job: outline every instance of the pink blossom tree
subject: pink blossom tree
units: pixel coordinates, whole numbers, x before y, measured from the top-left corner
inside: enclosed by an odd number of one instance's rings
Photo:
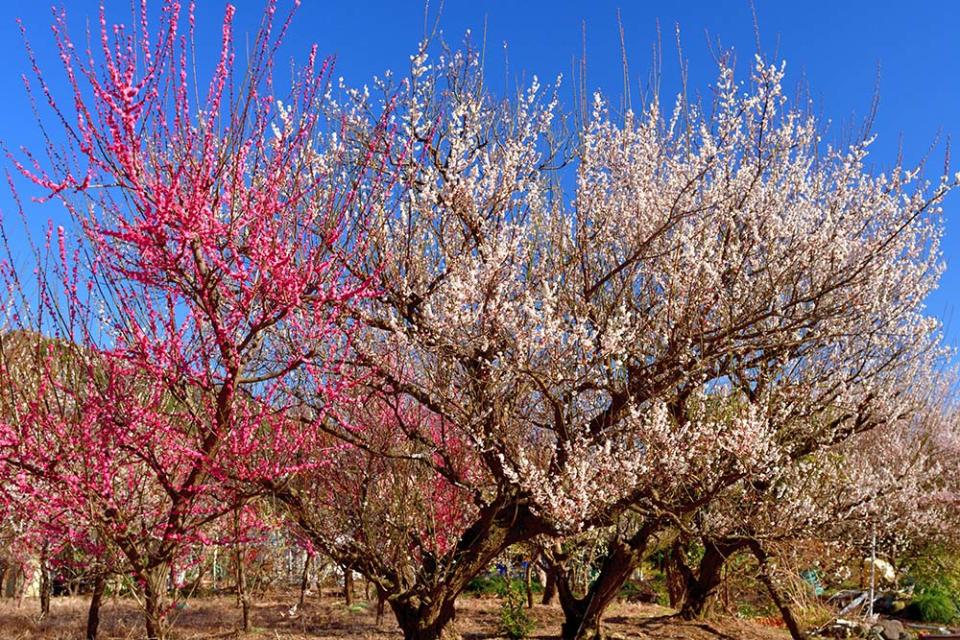
[[[348,268],[364,244],[361,217],[371,207],[383,205],[391,181],[368,153],[355,160],[336,143],[338,125],[323,118],[330,62],[317,60],[315,47],[281,92],[274,74],[274,60],[288,21],[275,22],[276,4],[269,1],[244,70],[234,61],[231,5],[225,10],[219,59],[208,84],[193,76],[191,60],[195,26],[192,5],[185,18],[178,1],[163,2],[157,27],[151,28],[145,1],[137,7],[139,22],[130,27],[109,24],[102,11],[96,48],[82,53],[68,34],[66,15],[59,11],[53,29],[72,95],[59,102],[32,55],[37,87],[61,136],[49,136],[45,159],[24,149],[16,161],[19,170],[69,213],[72,225],[50,232],[37,254],[39,281],[34,287],[9,259],[0,266],[11,303],[9,325],[49,334],[53,342],[41,342],[34,366],[38,384],[28,388],[11,375],[13,406],[0,427],[0,463],[4,477],[46,509],[63,513],[72,526],[116,550],[135,579],[150,639],[166,637],[169,582],[192,545],[205,542],[205,526],[240,506],[256,484],[302,467],[296,451],[312,447],[321,432],[315,425],[336,411],[354,380],[342,364],[352,331],[343,308],[367,295],[368,280]],[[287,420],[288,400],[281,391],[293,375],[311,377],[316,414],[309,420]],[[57,365],[58,350],[71,355],[70,380]],[[388,139],[382,126],[368,144],[386,147]]]
[[[470,444],[459,440],[458,430],[436,414],[404,397],[369,396],[356,405],[350,418],[352,438],[333,438],[320,449],[321,463],[271,484],[272,493],[284,504],[292,524],[317,549],[348,570],[361,573],[377,588],[380,616],[384,605],[390,606],[405,637],[437,637],[454,632],[447,624],[454,618],[453,598],[435,605],[429,598],[437,591],[455,588],[459,592],[479,570],[474,563],[455,564],[454,559],[470,557],[462,542],[469,526],[476,526],[478,497],[473,491],[481,472]]]
[[[124,571],[124,564],[116,547],[84,518],[78,518],[70,499],[64,500],[63,493],[73,491],[65,482],[78,482],[76,475],[84,472],[78,465],[65,476],[61,470],[46,471],[58,457],[62,465],[68,459],[88,460],[89,456],[81,451],[70,450],[61,440],[66,432],[59,428],[50,434],[37,433],[30,421],[39,412],[62,415],[73,398],[71,392],[63,393],[61,389],[77,390],[83,375],[83,364],[68,344],[57,344],[29,332],[18,331],[0,334],[0,371],[6,381],[0,401],[4,454],[0,459],[0,468],[8,478],[0,491],[0,507],[5,521],[16,523],[20,530],[9,546],[39,561],[41,616],[49,613],[52,572],[58,570],[78,572],[92,581],[93,591],[87,622],[87,638],[97,638],[100,604],[108,576]]]

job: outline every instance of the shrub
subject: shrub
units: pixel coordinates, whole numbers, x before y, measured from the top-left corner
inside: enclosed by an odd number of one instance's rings
[[[619,597],[630,602],[651,603],[659,603],[664,594],[652,581],[645,581],[627,580],[621,588],[619,593]]]
[[[503,595],[505,578],[495,574],[484,574],[476,577],[469,582],[463,592],[473,594],[477,596],[495,596],[500,597]],[[522,593],[525,589],[524,581],[516,577],[512,577],[511,582],[512,588],[519,589]],[[530,587],[533,593],[542,593],[543,587],[535,576]]]
[[[914,556],[909,558],[910,568],[907,583],[913,585],[916,593],[905,613],[911,617],[927,622],[948,624],[960,617],[960,552],[955,548],[934,544],[917,549]]]
[[[500,632],[510,639],[517,640],[526,638],[535,627],[537,623],[529,614],[526,608],[526,597],[523,587],[515,582],[508,582],[505,578],[501,583]]]
[[[909,608],[909,613],[920,620],[925,622],[949,624],[960,616],[957,606],[949,592],[942,588],[932,587],[922,591],[914,597]]]

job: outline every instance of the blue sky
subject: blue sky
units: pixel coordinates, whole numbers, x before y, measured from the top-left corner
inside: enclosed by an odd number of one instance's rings
[[[849,124],[858,124],[869,109],[880,64],[880,102],[872,161],[879,170],[893,166],[901,143],[906,161],[924,158],[937,135],[960,140],[960,4],[947,0],[916,2],[825,1],[783,2],[756,0],[763,48],[768,57],[787,59],[788,83],[805,80],[819,112],[834,122],[832,132],[838,137]],[[658,20],[663,36],[663,93],[676,92],[678,69],[674,34],[675,24],[680,26],[691,91],[706,91],[716,71],[708,41],[736,51],[742,72],[755,51],[753,21],[748,0],[689,1],[677,3],[618,0],[525,0],[446,0],[439,24],[447,41],[458,44],[469,27],[478,39],[486,24],[488,66],[503,75],[503,42],[508,43],[510,82],[532,74],[551,80],[560,72],[570,81],[572,59],[581,53],[582,24],[586,25],[588,90],[599,89],[618,97],[623,89],[616,15],[620,6],[634,89],[647,79]],[[403,70],[424,31],[424,4],[419,0],[302,0],[283,54],[302,56],[313,41],[322,52],[337,55],[337,73],[356,86],[387,69]],[[7,65],[0,77],[0,138],[8,147],[37,146],[39,137],[19,76],[29,70],[15,20],[22,17],[41,60],[53,69],[57,63],[49,30],[49,2],[4,2],[0,8],[0,54]],[[947,227],[943,250],[948,266],[939,291],[929,300],[929,311],[945,320],[951,344],[960,344],[960,322],[955,301],[960,290],[960,194],[954,193],[945,203]],[[200,57],[212,56],[218,45],[223,0],[199,0],[199,34],[209,34],[209,41],[200,42]],[[235,0],[238,31],[253,31],[261,13],[261,0]],[[97,0],[70,0],[64,3],[78,33],[85,17],[96,17]],[[108,13],[121,20],[129,16],[128,0],[106,0]],[[30,204],[28,214],[40,222],[56,213]],[[932,172],[942,166],[943,144],[929,158]],[[0,190],[0,208],[10,217],[10,196]],[[431,1],[431,24],[440,3]]]

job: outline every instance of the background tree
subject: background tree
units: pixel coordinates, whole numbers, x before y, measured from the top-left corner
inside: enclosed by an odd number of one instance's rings
[[[274,482],[271,491],[285,506],[291,520],[310,542],[344,568],[345,572],[358,571],[374,585],[380,605],[389,604],[406,638],[453,632],[446,626],[454,616],[452,604],[438,609],[430,599],[432,592],[468,582],[476,575],[472,567],[461,568],[449,563],[478,510],[467,488],[478,473],[472,448],[466,443],[455,443],[456,431],[435,414],[404,399],[387,399],[371,396],[356,405],[351,421],[354,444],[335,440],[321,446],[319,457],[323,462],[306,471]],[[423,442],[407,439],[411,431],[431,438]]]

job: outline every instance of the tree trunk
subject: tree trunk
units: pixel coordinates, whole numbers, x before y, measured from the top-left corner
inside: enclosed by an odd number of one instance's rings
[[[541,604],[546,605],[550,605],[555,602],[557,595],[557,588],[556,577],[552,571],[545,571],[544,590],[541,599]]]
[[[300,595],[298,605],[299,610],[303,608],[305,599],[305,595],[308,584],[309,573],[312,557],[310,554],[306,554],[301,578],[300,591]]]
[[[704,539],[704,554],[699,564],[698,571],[696,577],[685,565],[681,571],[686,579],[685,592],[685,598],[680,609],[680,617],[689,620],[701,618],[709,615],[714,596],[722,581],[722,570],[728,557],[744,546],[745,542],[737,541],[717,541],[710,539]]]
[[[527,602],[527,607],[532,608],[534,603],[532,587],[532,572],[533,562],[528,560],[524,573],[524,583]]]
[[[603,613],[614,600],[633,569],[633,555],[628,546],[620,540],[609,547],[601,572],[583,597],[577,597],[573,592],[571,576],[564,574],[557,575],[556,580],[560,602],[564,615],[564,621],[561,628],[561,639],[566,640],[598,640],[604,637],[601,621]]]
[[[327,563],[322,563],[317,566],[314,571],[316,591],[318,601],[322,601],[323,599],[324,575],[327,569]]]
[[[41,618],[47,617],[50,611],[51,585],[48,558],[48,546],[46,543],[42,546],[39,561],[39,584],[40,614]]]
[[[734,615],[730,607],[730,582],[729,578],[730,572],[730,567],[729,563],[726,563],[723,568],[721,582],[721,599],[723,603],[723,608],[726,615]]]
[[[576,604],[563,606],[564,599],[561,595],[560,600],[563,607],[564,620],[561,626],[561,640],[601,640],[605,637],[602,625],[602,614],[608,606],[609,602],[596,607],[590,607],[588,602],[584,599],[578,599]]]
[[[688,583],[692,581],[690,569],[686,565],[684,546],[677,540],[670,547],[665,555],[664,568],[665,577],[670,607],[678,610],[682,608],[687,596]]]
[[[383,622],[385,606],[387,599],[385,592],[378,586],[376,586],[377,597],[376,618],[375,624],[379,629]]]
[[[22,569],[18,564],[10,563],[6,577],[6,582],[4,596],[8,598],[22,598],[22,592],[21,585],[23,573]]]
[[[343,568],[344,576],[344,581],[343,594],[345,603],[348,607],[352,605],[353,601],[353,588],[354,584],[352,568],[345,567]]]
[[[598,575],[582,597],[577,597],[574,593],[570,574],[559,563],[552,563],[560,602],[565,618],[561,628],[562,640],[599,640],[605,637],[601,622],[604,613],[611,603],[615,601],[622,587],[642,558],[649,539],[655,530],[654,523],[647,523],[628,540],[611,540]]]
[[[454,601],[471,580],[488,566],[505,549],[511,545],[524,541],[544,532],[539,521],[531,515],[525,502],[505,497],[502,502],[489,505],[482,510],[478,518],[460,537],[455,548],[440,560],[432,557],[425,557],[416,583],[402,593],[390,594],[388,601],[396,616],[398,624],[403,631],[405,640],[450,640],[460,636],[453,628],[455,614]],[[441,571],[445,575],[441,581],[438,575]]]
[[[388,600],[404,636],[404,640],[458,640],[460,636],[453,627],[455,616],[454,598],[447,597],[439,601],[433,601],[421,600],[418,605],[406,599],[392,598]]]
[[[241,567],[240,583],[242,591],[241,594],[241,612],[242,618],[241,623],[243,632],[250,632],[250,599],[246,587],[246,575]]]
[[[339,562],[350,567],[379,584],[385,589],[389,603],[406,638],[420,640],[446,639],[458,637],[449,627],[455,616],[454,601],[472,579],[482,571],[507,547],[547,532],[541,520],[532,514],[524,498],[513,495],[503,495],[481,509],[472,524],[459,536],[454,547],[438,558],[425,553],[412,583],[399,584],[395,568],[384,564],[382,559],[377,553],[338,558]],[[275,496],[285,503],[292,516],[318,547],[334,555],[338,552],[329,546],[327,538],[321,534],[314,534],[313,510],[295,493],[282,488],[274,488]]]
[[[213,549],[212,568],[211,580],[212,584],[212,589],[215,594],[218,590],[218,547],[215,546]]]
[[[164,585],[167,575],[162,567],[152,571],[143,577],[144,584],[143,603],[145,624],[147,640],[166,640],[167,624],[165,605],[163,601]]]
[[[249,595],[247,592],[247,584],[241,543],[240,516],[240,511],[238,509],[234,511],[234,530],[235,540],[233,546],[234,548],[236,592],[237,596],[237,604],[241,609],[241,618],[242,630],[246,632],[250,631],[250,604]]]
[[[93,591],[88,611],[86,631],[86,640],[96,640],[99,626],[99,614],[106,585],[106,575],[99,573],[95,575]]]
[[[561,638],[564,640],[602,640],[606,637],[602,625],[602,613],[606,608],[606,606],[583,613],[580,617],[575,619],[565,614],[565,619],[561,627]]]
[[[250,618],[249,614],[250,602],[247,590],[246,577],[241,546],[236,543],[235,548],[236,578],[237,604],[241,609],[241,622],[243,631],[247,633],[250,629]]]
[[[766,587],[785,624],[793,640],[804,640],[805,636],[801,630],[798,622],[786,602],[781,596],[770,573],[768,561],[769,556],[758,542],[752,540],[750,547],[759,564],[760,570],[759,577]]]

